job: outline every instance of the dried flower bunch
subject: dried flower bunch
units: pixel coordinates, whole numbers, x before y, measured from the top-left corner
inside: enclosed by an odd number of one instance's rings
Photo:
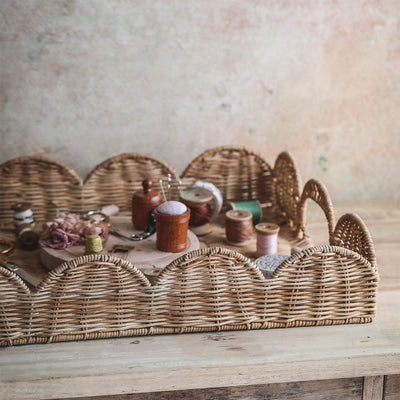
[[[101,237],[103,244],[108,240],[109,233],[108,226],[102,221],[101,217],[94,215],[90,220],[82,220],[77,214],[67,214],[54,219],[50,226],[43,232],[40,238],[40,244],[43,246],[58,249],[63,249],[68,247],[82,244],[88,235],[98,235]]]

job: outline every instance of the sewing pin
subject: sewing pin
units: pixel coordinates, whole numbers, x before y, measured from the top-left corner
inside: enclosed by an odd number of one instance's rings
[[[162,179],[159,179],[159,183],[161,188],[164,200],[165,201],[167,201],[166,198],[164,190],[162,183]]]
[[[167,186],[168,192],[168,199],[170,199],[170,195],[171,183],[171,174],[168,174],[167,177],[168,182]]]

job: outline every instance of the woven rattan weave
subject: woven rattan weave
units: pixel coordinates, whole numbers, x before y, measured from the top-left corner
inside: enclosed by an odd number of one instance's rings
[[[174,168],[158,158],[146,154],[136,153],[126,153],[108,159],[97,166],[89,173],[85,180],[81,179],[72,169],[54,160],[33,156],[22,157],[8,161],[0,165],[0,223],[8,223],[12,221],[13,217],[12,205],[22,201],[31,203],[35,218],[40,221],[51,220],[59,212],[83,212],[95,209],[107,204],[115,204],[123,211],[130,210],[132,196],[135,191],[142,189],[142,182],[145,178],[149,178],[156,182],[160,179],[166,179],[169,173],[174,180],[179,180],[178,175]]]
[[[0,266],[0,345],[7,345],[155,334],[340,324],[371,322],[375,316],[378,275],[374,246],[367,227],[356,214],[345,214],[336,223],[331,200],[325,187],[316,180],[309,180],[300,194],[300,177],[293,159],[287,152],[279,155],[272,170],[267,163],[250,151],[231,148],[216,148],[198,157],[186,169],[184,175],[187,182],[200,179],[219,184],[225,200],[242,200],[254,198],[268,203],[270,211],[291,227],[291,232],[301,240],[307,237],[306,206],[308,199],[315,201],[324,211],[328,223],[329,243],[325,246],[309,247],[295,253],[278,267],[270,279],[265,279],[256,265],[237,251],[216,247],[193,251],[175,260],[165,268],[153,286],[139,270],[128,262],[111,256],[95,255],[80,257],[59,266],[48,274],[34,293],[15,273]],[[155,177],[176,172],[165,164],[146,157],[123,155],[106,161],[94,170],[83,183],[75,173],[63,165],[39,158],[23,158],[0,165],[0,187],[7,189],[0,197],[0,214],[4,221],[12,217],[7,208],[22,190],[28,190],[25,200],[31,200],[36,207],[43,207],[51,200],[69,210],[85,206],[85,200],[92,207],[112,202],[119,204],[114,189],[122,197],[131,195],[130,185],[140,185],[140,179],[152,169]],[[78,189],[81,195],[80,202],[74,197]],[[241,164],[246,171],[238,173]],[[47,211],[39,215],[48,218]]]
[[[187,185],[195,180],[204,180],[212,183],[220,190],[225,203],[232,201],[242,201],[256,199],[270,207],[275,203],[275,193],[273,175],[273,170],[265,160],[253,152],[244,148],[228,147],[219,147],[208,150],[197,157],[185,168],[182,174],[182,178]]]
[[[61,265],[51,272],[39,287],[37,292],[32,294],[22,281],[0,267],[2,290],[2,322],[0,332],[0,344],[3,345],[155,334],[303,326],[370,322],[375,314],[375,292],[377,284],[376,271],[367,260],[358,254],[347,249],[331,246],[310,248],[294,255],[278,267],[271,279],[265,280],[258,268],[248,259],[234,251],[220,248],[201,249],[187,254],[168,265],[159,277],[155,285],[151,286],[143,274],[129,263],[115,257],[94,255],[81,257]]]
[[[13,221],[13,216],[14,212],[11,207],[16,203],[23,201],[31,203],[35,218],[41,220],[46,220],[52,218],[56,214],[56,210],[63,212],[79,208],[81,200],[81,178],[70,168],[56,161],[42,157],[30,156],[26,156],[8,161],[0,165],[0,222],[5,223]]]

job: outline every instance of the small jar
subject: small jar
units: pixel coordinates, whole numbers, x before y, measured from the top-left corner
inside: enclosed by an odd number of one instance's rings
[[[162,197],[160,193],[152,191],[152,181],[148,179],[144,179],[142,183],[143,189],[138,191],[133,195],[132,202],[132,222],[136,229],[145,230],[148,228],[149,218],[151,211],[158,207],[162,202]]]
[[[186,211],[178,215],[173,215],[165,213],[159,208],[156,209],[154,214],[156,222],[156,243],[158,250],[175,253],[184,251],[187,248],[188,244],[187,236],[190,217],[190,209],[186,207],[183,203],[171,201],[161,204],[167,206],[167,203],[178,203],[185,207]]]

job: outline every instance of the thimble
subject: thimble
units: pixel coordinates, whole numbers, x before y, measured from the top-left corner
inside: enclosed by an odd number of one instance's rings
[[[101,254],[103,250],[102,241],[99,235],[88,235],[86,239],[85,250],[85,255],[92,254]]]

